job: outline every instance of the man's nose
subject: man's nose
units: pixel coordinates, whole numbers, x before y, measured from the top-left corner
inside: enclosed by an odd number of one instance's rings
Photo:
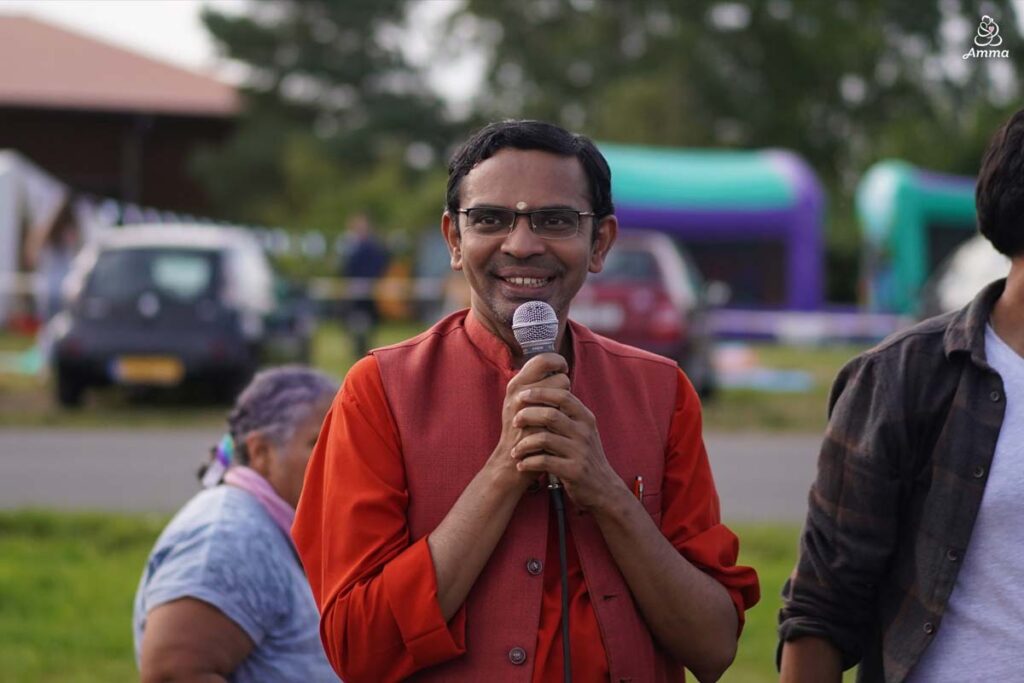
[[[534,232],[530,224],[530,217],[526,215],[518,215],[513,224],[511,231],[502,243],[502,252],[521,259],[535,254],[543,253],[545,249],[544,240]]]

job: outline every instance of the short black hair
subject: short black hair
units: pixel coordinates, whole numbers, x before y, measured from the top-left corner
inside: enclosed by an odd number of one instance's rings
[[[572,156],[578,159],[587,177],[592,211],[596,222],[615,212],[611,192],[611,172],[606,160],[591,140],[583,135],[572,133],[554,124],[533,120],[506,120],[491,123],[476,132],[456,150],[449,163],[446,199],[446,210],[454,217],[460,206],[459,194],[462,179],[478,164],[506,148],[525,150],[540,150],[563,156]]]
[[[994,135],[983,157],[976,188],[976,205],[979,230],[999,252],[1009,257],[1024,255],[1024,108],[1014,114]]]

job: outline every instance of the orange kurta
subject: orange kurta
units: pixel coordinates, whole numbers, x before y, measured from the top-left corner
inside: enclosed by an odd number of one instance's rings
[[[425,537],[411,544],[405,511],[409,499],[396,424],[391,414],[375,357],[360,360],[351,370],[326,419],[308,470],[293,533],[322,616],[321,633],[327,655],[339,674],[352,680],[392,681],[407,677],[419,670],[457,657],[466,650],[464,607],[446,625],[438,607],[436,577]],[[720,525],[717,497],[701,435],[699,402],[689,382],[680,377],[669,434],[662,490],[661,532],[685,558],[720,582],[729,591],[742,624],[743,612],[758,601],[757,576],[751,568],[735,566],[738,549],[737,538]],[[600,633],[573,542],[569,538],[568,549],[573,672],[577,681],[608,680],[607,663]],[[561,589],[555,528],[548,524],[549,561],[542,567],[544,586],[532,681],[562,679]]]

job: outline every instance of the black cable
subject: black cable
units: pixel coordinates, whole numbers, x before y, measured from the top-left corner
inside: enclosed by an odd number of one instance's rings
[[[569,599],[565,509],[561,486],[549,487],[556,514],[559,545],[559,556],[561,571],[562,633],[563,641],[563,675],[564,683],[572,683],[570,634],[569,625]]]

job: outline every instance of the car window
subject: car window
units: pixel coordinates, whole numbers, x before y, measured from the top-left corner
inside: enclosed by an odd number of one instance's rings
[[[602,271],[592,276],[596,280],[607,282],[612,281],[637,281],[656,282],[660,280],[661,274],[656,258],[649,250],[625,247],[613,247],[606,259]]]
[[[225,301],[232,306],[268,315],[276,306],[273,273],[265,256],[259,248],[245,246],[228,249],[226,265],[227,274],[224,295]]]
[[[112,301],[125,301],[133,299],[147,291],[154,291],[166,297],[187,302],[214,295],[215,253],[193,250],[119,249],[100,253],[86,289],[88,296],[103,298]]]

